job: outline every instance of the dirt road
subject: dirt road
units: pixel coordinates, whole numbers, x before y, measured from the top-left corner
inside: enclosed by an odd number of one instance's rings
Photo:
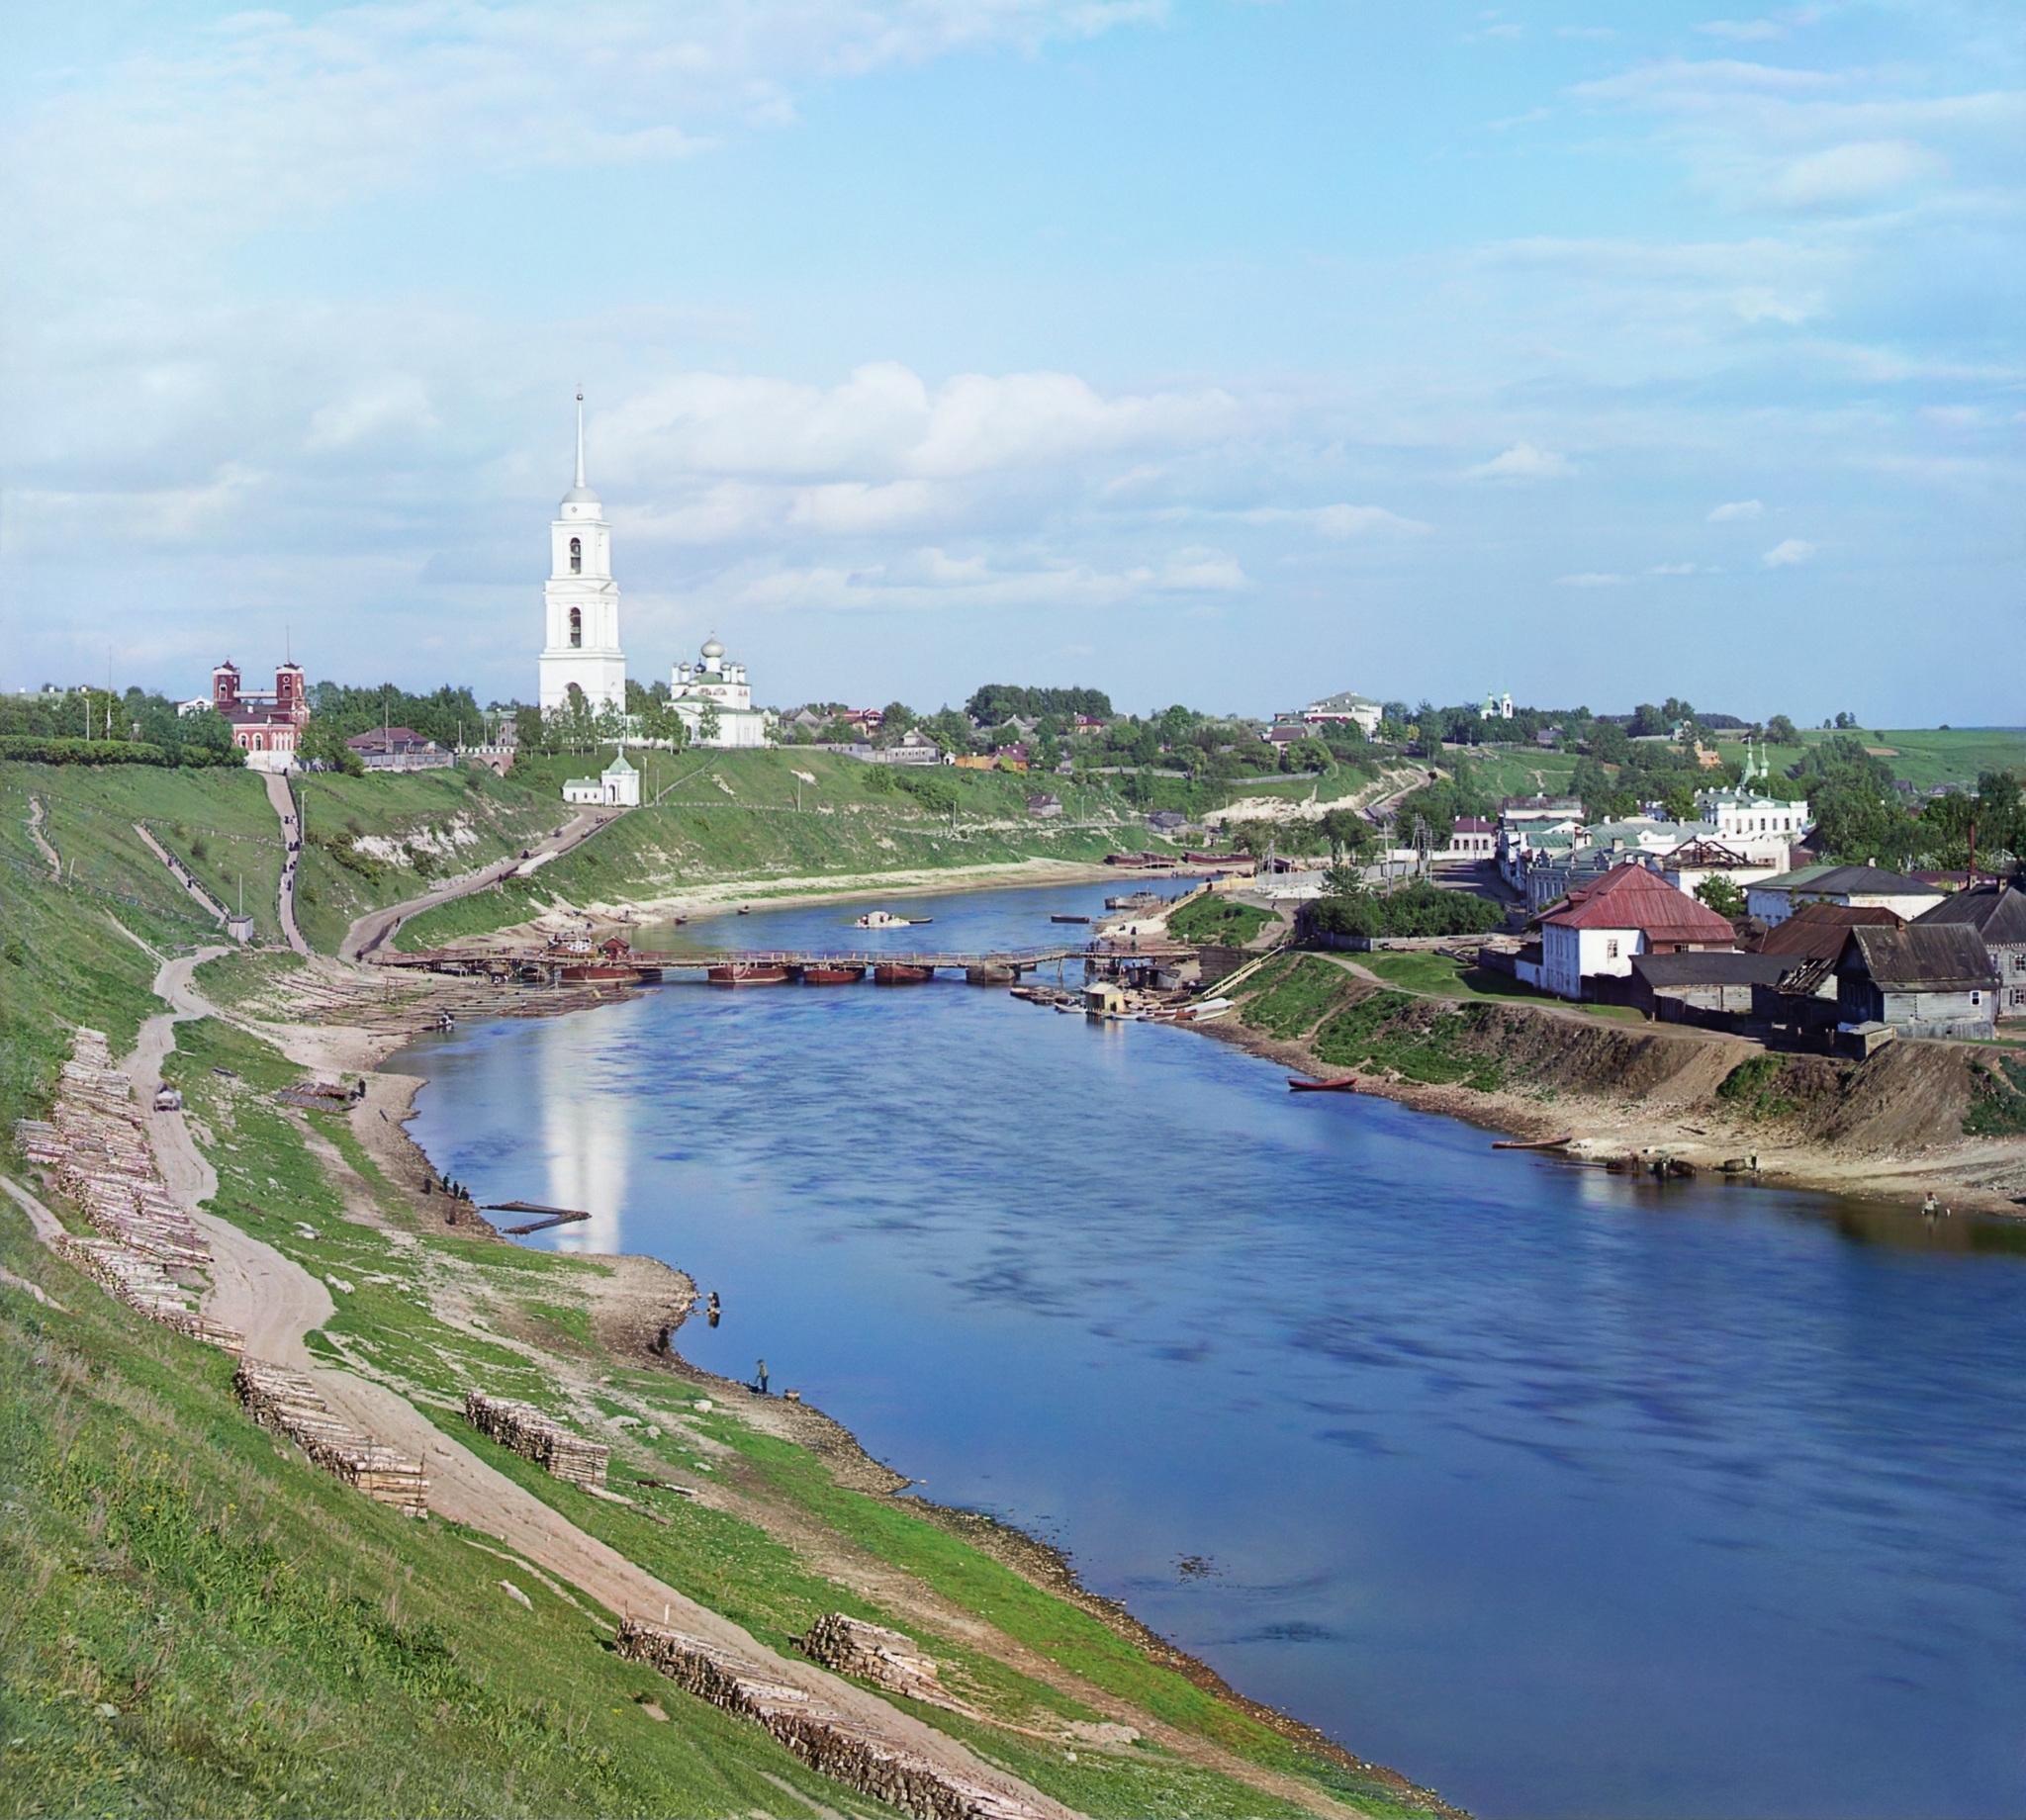
[[[206,1315],[244,1333],[246,1354],[305,1371],[333,1410],[375,1440],[424,1462],[431,1512],[492,1535],[555,1578],[581,1589],[613,1614],[667,1622],[723,1651],[752,1660],[850,1720],[855,1727],[967,1781],[1002,1792],[1012,1807],[1053,1820],[1067,1820],[1073,1812],[978,1759],[959,1742],[807,1662],[776,1656],[738,1626],[679,1592],[576,1525],[449,1437],[403,1397],[331,1366],[310,1353],[303,1337],[330,1318],[334,1307],[325,1286],[292,1259],[198,1206],[217,1193],[217,1175],[198,1149],[183,1112],[149,1112],[150,1135],[164,1181],[206,1234],[215,1255]],[[143,1105],[150,1104],[177,1022],[213,1012],[191,983],[195,966],[227,950],[214,948],[163,965],[153,987],[170,1009],[145,1023],[124,1069]]]
[[[284,863],[278,887],[278,917],[285,937],[294,953],[309,955],[312,951],[301,933],[296,920],[296,888],[301,850],[301,826],[292,789],[285,776],[269,772],[265,776],[266,794],[280,821],[284,848]]]
[[[404,922],[423,911],[476,892],[512,875],[530,875],[540,865],[574,849],[625,810],[594,809],[584,811],[555,833],[534,844],[524,856],[506,859],[455,879],[447,880],[421,896],[363,915],[352,924],[338,947],[340,959],[363,960],[390,940]]]

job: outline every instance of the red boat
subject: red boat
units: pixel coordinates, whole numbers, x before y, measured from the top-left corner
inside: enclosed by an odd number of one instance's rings
[[[895,962],[877,963],[874,970],[875,984],[888,985],[923,983],[933,979],[934,967]]]
[[[801,971],[801,982],[806,985],[830,985],[860,982],[863,978],[867,968],[861,965],[843,966],[806,966]]]
[[[706,975],[708,983],[722,986],[785,984],[789,973],[784,965],[770,963],[734,963],[709,968]]]
[[[1358,1083],[1355,1076],[1332,1080],[1317,1080],[1288,1077],[1287,1082],[1290,1090],[1297,1092],[1328,1091],[1354,1093],[1358,1091]]]
[[[643,969],[627,961],[599,961],[563,966],[560,977],[564,983],[582,983],[621,981],[631,983],[639,979]]]

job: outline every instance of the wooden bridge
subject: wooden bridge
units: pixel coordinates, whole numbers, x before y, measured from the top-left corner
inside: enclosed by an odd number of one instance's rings
[[[450,949],[412,954],[377,954],[371,957],[376,965],[461,974],[477,973],[560,980],[564,975],[597,977],[601,968],[614,978],[680,972],[710,973],[727,969],[783,969],[789,974],[902,967],[931,973],[939,970],[989,971],[1018,975],[1048,964],[1081,959],[1096,950],[1077,944],[985,951],[934,951],[897,948],[849,950],[712,948],[679,951],[626,950],[614,955],[544,948],[483,953]]]

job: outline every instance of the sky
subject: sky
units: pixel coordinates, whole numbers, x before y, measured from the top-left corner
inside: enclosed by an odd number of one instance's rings
[[[611,520],[629,673],[650,682],[715,632],[769,702],[955,703],[985,681],[1102,686],[1121,707],[1266,714],[1332,692],[1623,709],[1676,694],[1704,710],[1891,726],[2020,724],[2026,543],[2026,11],[2012,4],[1834,4],[1758,14],[1654,0],[1484,8],[1433,0],[591,0],[572,6],[450,0],[242,11],[179,0],[10,10],[1,34],[0,687],[114,680],[192,695],[227,654],[255,674],[290,651],[318,681],[471,683],[482,700],[533,698],[548,542],[585,390],[590,475]]]

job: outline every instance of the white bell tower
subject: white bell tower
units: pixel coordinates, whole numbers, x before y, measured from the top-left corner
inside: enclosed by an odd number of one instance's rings
[[[563,496],[557,519],[552,522],[552,571],[545,587],[546,642],[539,658],[539,702],[544,712],[567,705],[569,684],[578,684],[593,712],[609,703],[624,712],[626,669],[618,631],[618,590],[610,571],[610,525],[603,519],[600,501],[586,484],[583,419],[583,393],[577,395],[578,414],[575,486]]]

